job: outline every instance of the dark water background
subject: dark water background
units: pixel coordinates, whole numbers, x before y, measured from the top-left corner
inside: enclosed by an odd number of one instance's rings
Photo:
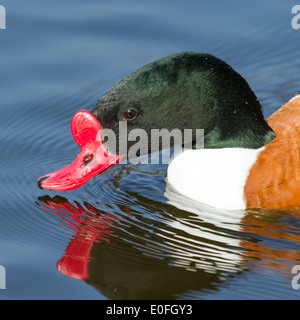
[[[66,192],[39,190],[36,181],[39,176],[65,166],[75,157],[79,150],[71,135],[69,128],[72,115],[81,108],[91,110],[96,101],[119,79],[147,63],[170,54],[183,51],[209,52],[225,60],[246,78],[262,103],[265,116],[269,116],[300,89],[300,30],[294,30],[291,25],[293,1],[223,1],[137,1],[78,1],[2,0],[0,4],[6,7],[7,30],[0,30],[0,141],[1,145],[0,188],[0,264],[6,268],[6,290],[0,290],[0,299],[294,299],[300,299],[300,291],[291,287],[291,267],[300,264],[300,213],[294,210],[237,212],[225,212],[200,208],[189,209],[187,202],[180,210],[171,204],[165,196],[165,167],[119,165],[96,177],[79,189]]]

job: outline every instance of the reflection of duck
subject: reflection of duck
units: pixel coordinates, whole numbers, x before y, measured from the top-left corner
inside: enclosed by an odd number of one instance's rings
[[[119,205],[123,216],[119,213],[108,213],[100,210],[86,202],[82,205],[78,203],[73,204],[63,197],[58,196],[52,197],[44,196],[39,198],[45,209],[57,215],[70,225],[75,232],[70,241],[63,256],[57,263],[58,270],[64,274],[87,282],[95,287],[107,297],[113,299],[173,299],[177,297],[187,298],[199,296],[203,290],[217,290],[218,285],[243,270],[240,266],[242,259],[240,253],[231,248],[238,246],[239,239],[234,240],[234,234],[226,234],[223,228],[218,229],[206,221],[202,222],[193,214],[175,208],[166,204],[159,203],[159,208],[151,213],[157,216],[160,210],[162,214],[157,219],[146,217],[137,213],[129,211],[124,205]],[[135,210],[145,211],[147,207],[147,199],[135,198]],[[172,216],[165,211],[172,210]]]
[[[84,281],[95,287],[107,297],[113,299],[154,299],[199,298],[209,292],[213,292],[230,284],[231,280],[249,269],[258,271],[270,268],[281,275],[290,276],[290,267],[287,261],[298,261],[298,251],[296,247],[284,250],[275,244],[281,239],[289,240],[286,245],[299,242],[299,234],[288,232],[292,224],[283,222],[297,212],[291,210],[265,211],[252,210],[237,218],[235,214],[215,210],[206,214],[205,207],[199,208],[196,216],[190,211],[197,211],[196,204],[186,212],[164,203],[153,203],[137,194],[133,195],[127,194],[129,207],[134,200],[133,210],[125,207],[126,200],[122,199],[113,212],[107,213],[86,202],[82,204],[70,202],[66,199],[58,196],[52,198],[48,196],[40,197],[44,209],[53,212],[70,225],[74,233],[62,257],[57,264],[58,270],[64,274]],[[152,211],[147,217],[147,208]],[[186,205],[193,206],[193,202]],[[138,211],[144,212],[138,215]]]
[[[129,130],[137,128],[145,129],[149,137],[151,128],[171,130],[178,127],[183,133],[185,129],[204,129],[204,137],[205,149],[187,150],[176,157],[171,163],[168,169],[168,182],[180,193],[194,200],[216,207],[230,209],[261,207],[266,208],[278,208],[300,205],[300,188],[298,131],[300,96],[295,97],[280,109],[265,122],[259,101],[245,80],[226,63],[208,54],[182,53],[169,56],[149,64],[122,79],[99,100],[91,113],[84,111],[77,112],[72,121],[71,127],[73,135],[82,150],[72,164],[56,172],[45,175],[38,180],[41,188],[68,190],[80,186],[96,174],[102,172],[120,160],[121,150],[117,149],[114,154],[108,154],[101,143],[101,128],[110,129],[116,133],[118,143],[125,137],[119,136],[118,121],[126,121]],[[144,152],[151,152],[151,141],[148,140],[148,147]],[[133,142],[128,141],[127,150],[132,146]]]

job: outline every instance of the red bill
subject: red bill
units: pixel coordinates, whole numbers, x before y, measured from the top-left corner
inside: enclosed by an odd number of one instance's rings
[[[71,131],[75,140],[82,149],[73,162],[61,169],[57,171],[49,173],[39,178],[38,181],[40,188],[45,188],[53,190],[71,190],[80,187],[97,174],[101,173],[120,161],[121,155],[113,155],[108,153],[101,139],[101,126],[97,119],[89,111],[83,110],[79,110],[73,117],[71,124]]]

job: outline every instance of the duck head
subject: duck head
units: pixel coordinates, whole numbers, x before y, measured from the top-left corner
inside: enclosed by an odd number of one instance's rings
[[[196,138],[195,133],[197,129],[204,129],[204,142],[205,148],[260,148],[272,140],[275,134],[264,119],[260,103],[244,78],[235,71],[225,62],[209,54],[187,52],[168,56],[153,62],[128,75],[114,85],[96,104],[91,113],[84,110],[78,111],[72,119],[71,130],[76,141],[82,149],[74,161],[66,167],[57,171],[42,176],[38,181],[40,187],[49,189],[68,190],[76,188],[82,185],[95,175],[102,172],[122,159],[122,139],[126,139],[126,153],[136,141],[129,141],[122,134],[120,130],[120,123],[126,122],[128,132],[133,129],[143,129],[150,137],[152,129],[167,129],[171,131],[176,128],[182,132],[186,129],[193,129],[192,143]],[[104,146],[102,142],[102,129],[107,129],[114,133],[116,140],[108,139]],[[151,153],[151,139],[148,139],[145,147],[140,149],[138,155]],[[157,152],[164,148],[160,140]]]

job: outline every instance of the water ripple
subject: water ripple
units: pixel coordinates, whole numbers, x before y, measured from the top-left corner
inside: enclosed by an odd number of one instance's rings
[[[162,201],[155,201],[139,193],[126,190],[126,187],[139,180],[144,181],[148,179],[148,185],[157,179],[165,177],[164,169],[157,175],[145,174],[148,168],[130,168],[119,165],[106,174],[101,175],[85,186],[79,203],[58,197],[54,198],[48,197],[39,199],[45,209],[51,202],[52,212],[61,217],[74,232],[70,243],[58,264],[60,271],[67,275],[85,280],[108,297],[114,299],[126,299],[155,298],[172,299],[177,297],[190,298],[192,293],[187,288],[190,283],[199,297],[208,291],[214,291],[215,283],[225,287],[233,281],[237,281],[249,268],[256,272],[271,270],[289,279],[289,269],[292,263],[284,264],[287,259],[294,261],[298,257],[295,243],[299,241],[299,230],[294,227],[294,235],[290,231],[291,227],[287,220],[292,219],[294,224],[299,225],[298,212],[289,210],[272,212],[267,211],[225,212],[185,201],[185,210],[179,208],[178,201],[176,207],[170,204],[167,198]],[[70,266],[69,261],[85,261],[89,271],[76,273]],[[82,243],[90,250],[74,254],[75,244]],[[186,284],[182,281],[175,283],[177,278],[188,279]],[[261,293],[263,297],[268,289],[267,285]],[[281,241],[287,237],[286,247]],[[162,186],[159,182],[157,186],[161,193]],[[155,270],[160,269],[159,275]],[[253,284],[253,291],[257,284]]]

